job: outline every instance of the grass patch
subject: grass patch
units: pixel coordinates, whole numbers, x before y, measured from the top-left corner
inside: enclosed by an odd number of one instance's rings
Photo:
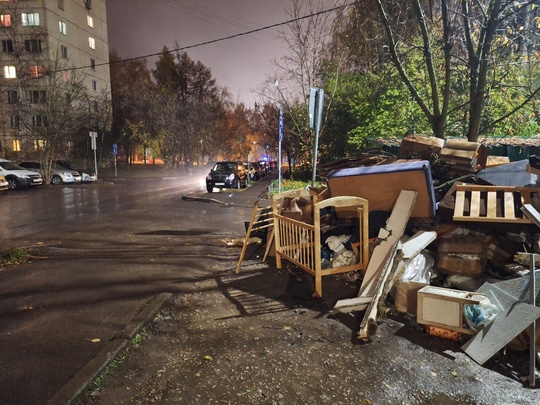
[[[4,267],[24,264],[30,261],[32,256],[31,252],[25,249],[21,248],[13,248],[9,249],[0,251],[0,267]]]
[[[300,189],[305,189],[309,186],[311,186],[311,181],[302,180],[286,179],[282,179],[281,186],[281,192]],[[278,194],[279,185],[278,184],[278,180],[272,180],[271,184],[268,187],[268,198],[272,198],[273,195]],[[318,188],[326,186],[326,183],[322,182],[315,182],[315,187]]]
[[[127,360],[131,351],[141,345],[150,333],[150,326],[145,327],[129,341],[126,347],[113,359],[106,366],[101,372],[92,382],[81,396],[75,403],[77,405],[84,405],[89,403],[93,403],[92,397],[98,392],[101,391],[108,376],[110,374]]]

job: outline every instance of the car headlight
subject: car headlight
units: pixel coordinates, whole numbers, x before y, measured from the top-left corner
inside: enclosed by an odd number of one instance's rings
[[[211,174],[208,174],[206,178],[208,180],[212,180],[212,178]]]
[[[227,178],[229,180],[234,180],[235,176],[234,174],[230,174]]]
[[[30,176],[25,174],[24,174],[20,176],[21,178],[26,179],[30,178]]]

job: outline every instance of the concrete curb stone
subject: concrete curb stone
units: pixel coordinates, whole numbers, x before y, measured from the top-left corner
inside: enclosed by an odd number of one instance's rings
[[[72,404],[77,398],[91,383],[99,374],[126,346],[146,325],[153,321],[162,308],[172,300],[173,293],[161,293],[143,307],[133,318],[122,331],[117,334],[115,338],[108,342],[94,358],[90,361],[76,374],[71,379],[61,390],[56,393],[54,397],[47,402],[48,405],[59,405]]]

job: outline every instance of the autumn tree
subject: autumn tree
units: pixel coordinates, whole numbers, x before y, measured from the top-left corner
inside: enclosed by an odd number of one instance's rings
[[[194,61],[184,52],[171,53],[165,47],[160,57],[156,63],[156,67],[152,72],[156,81],[161,101],[175,107],[166,120],[161,122],[161,142],[166,148],[168,157],[173,161],[178,160],[200,160],[204,152],[210,152],[219,127],[218,122],[223,115],[228,96],[225,90],[218,86],[209,69],[199,61]]]
[[[259,88],[259,93],[266,102],[273,102],[284,110],[288,150],[287,156],[291,159],[304,159],[312,163],[314,147],[314,133],[309,128],[308,106],[310,87],[325,87],[322,72],[327,54],[326,50],[332,36],[334,14],[326,11],[330,9],[339,10],[341,2],[337,1],[331,2],[319,0],[311,0],[306,2],[298,0],[293,0],[286,11],[290,21],[280,35],[290,52],[281,58],[275,61],[276,73],[268,78],[266,82]],[[340,72],[342,53],[334,57],[333,73],[338,76]],[[334,88],[329,88],[327,92],[325,111],[327,111],[332,99]],[[324,134],[324,123],[322,132]]]
[[[154,98],[155,90],[150,71],[147,67],[145,59],[135,60],[122,60],[116,52],[112,52],[109,57],[111,63],[110,68],[113,110],[112,115],[112,130],[113,138],[125,155],[127,164],[133,161],[136,148],[140,140],[140,134],[134,134],[133,129],[142,127],[147,118]],[[147,133],[146,129],[143,133]]]

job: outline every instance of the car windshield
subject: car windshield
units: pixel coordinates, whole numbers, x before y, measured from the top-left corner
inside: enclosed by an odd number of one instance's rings
[[[25,170],[25,169],[11,162],[0,162],[0,166],[5,169],[8,170]]]
[[[227,162],[225,163],[217,163],[214,168],[213,170],[216,171],[235,171],[236,169],[236,164],[233,162]]]

